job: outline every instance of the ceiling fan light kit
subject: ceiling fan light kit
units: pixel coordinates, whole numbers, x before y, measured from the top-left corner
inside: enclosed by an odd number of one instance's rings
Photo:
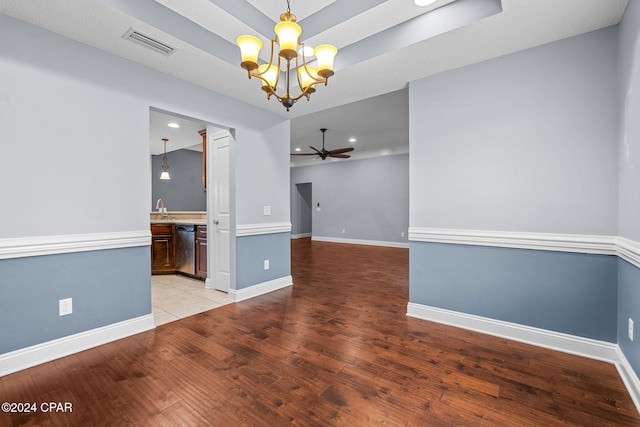
[[[325,132],[328,130],[325,128],[321,128],[320,130],[322,133],[322,148],[320,151],[312,146],[308,146],[316,153],[292,153],[291,156],[313,156],[317,155],[324,161],[327,157],[338,158],[350,158],[351,156],[343,153],[354,151],[353,147],[344,148],[332,150],[325,150]]]
[[[236,42],[241,51],[241,67],[247,70],[249,79],[256,77],[263,82],[262,89],[266,92],[268,100],[274,95],[288,111],[300,98],[305,97],[309,100],[311,94],[315,92],[315,85],[322,83],[326,85],[330,76],[334,75],[333,67],[334,59],[338,51],[335,46],[325,44],[317,46],[313,51],[317,62],[316,66],[307,65],[306,56],[297,52],[304,52],[305,46],[299,41],[303,30],[296,22],[297,18],[290,11],[289,0],[287,0],[287,12],[280,15],[280,22],[274,26],[276,38],[271,40],[271,50],[269,62],[259,65],[259,54],[264,44],[259,38],[249,35],[243,35],[237,38]],[[281,70],[283,70],[284,78],[284,94],[277,94]],[[296,96],[291,93],[292,78],[296,79],[300,91]],[[275,44],[278,43],[277,62],[274,63]],[[301,56],[302,64],[298,61]],[[294,60],[293,71],[291,64]]]

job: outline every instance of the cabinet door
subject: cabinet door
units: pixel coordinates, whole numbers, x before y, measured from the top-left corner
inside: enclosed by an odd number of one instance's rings
[[[196,274],[198,278],[207,279],[207,248],[206,227],[198,226],[196,229]]]
[[[152,271],[154,272],[170,271],[174,271],[173,236],[157,236],[152,238]]]
[[[152,274],[166,274],[175,272],[175,238],[174,225],[154,225],[151,226],[152,235],[151,256],[151,266]]]

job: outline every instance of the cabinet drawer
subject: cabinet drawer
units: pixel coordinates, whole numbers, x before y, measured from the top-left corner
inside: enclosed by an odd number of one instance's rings
[[[172,224],[152,224],[151,227],[151,231],[152,235],[161,234],[173,234],[173,229],[174,225]]]
[[[196,238],[205,239],[206,241],[207,235],[207,226],[202,225],[198,225],[197,227],[196,225]]]

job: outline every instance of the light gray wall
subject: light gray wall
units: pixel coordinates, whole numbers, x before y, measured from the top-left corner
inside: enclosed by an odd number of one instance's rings
[[[261,132],[242,130],[237,133],[245,142],[234,145],[235,155],[243,158],[243,162],[236,164],[235,182],[237,205],[236,221],[238,226],[250,224],[290,223],[289,190],[289,151],[290,125],[289,121],[285,121]],[[290,232],[238,237],[235,241],[237,257],[233,273],[237,279],[235,289],[241,289],[291,275],[290,254]],[[271,215],[264,215],[264,206],[271,206]],[[270,268],[265,271],[263,262],[270,259]]]
[[[620,25],[620,94],[619,149],[619,235],[640,243],[640,94],[640,6],[637,1],[630,1]]]
[[[237,165],[236,178],[238,204],[237,217],[238,224],[257,224],[275,222],[290,222],[289,172],[290,124],[288,120],[263,131],[238,130],[237,135],[244,142],[236,144],[236,151],[243,161]],[[271,216],[264,216],[264,206],[271,206]]]
[[[288,121],[250,106],[0,14],[0,139],[5,160],[0,168],[0,179],[7,184],[0,187],[1,212],[0,239],[48,236],[149,231],[149,201],[152,195],[149,153],[149,107],[173,112],[235,130],[234,144],[244,147],[235,151],[234,166],[245,174],[249,169],[256,180],[276,175],[279,187],[260,186],[261,195],[288,221],[288,150],[274,154],[275,162],[263,162],[256,168],[252,148],[257,142],[289,141]],[[0,260],[0,300],[17,304],[19,310],[0,308],[0,325],[14,325],[23,321],[19,336],[3,342],[1,351],[34,344],[150,313],[150,269],[149,246],[79,253]],[[233,200],[235,213],[262,209],[262,200],[254,199],[252,189],[242,184]],[[57,317],[58,298],[74,298],[74,315]],[[282,250],[277,256],[287,258],[289,253]],[[36,338],[24,341],[23,336]]]
[[[184,149],[167,152],[167,162],[169,166],[170,180],[163,180],[159,179],[162,169],[162,155],[151,156],[152,162],[152,169],[151,173],[152,187],[151,211],[154,211],[158,199],[162,198],[168,211],[206,211],[206,194],[203,190],[202,179],[202,152]]]
[[[618,134],[619,166],[619,235],[636,242],[640,242],[640,67],[640,1],[630,1],[619,27],[620,89],[620,129]],[[640,340],[637,333],[634,342],[627,337],[628,318],[638,322],[640,318],[640,269],[624,260],[620,260],[618,280],[618,343],[637,375],[640,375]]]
[[[407,242],[409,202],[409,162],[408,155],[397,155],[350,161],[327,161],[317,166],[291,167],[291,196],[295,195],[295,183],[312,183],[313,236],[317,237],[368,240],[386,242]],[[320,202],[320,211],[315,210]]]
[[[411,227],[614,235],[617,230],[617,156],[615,142],[617,119],[617,32],[615,26],[605,29],[448,72],[410,83],[409,101],[410,107]]]
[[[296,183],[291,203],[292,211],[291,217],[293,222],[292,227],[292,235],[311,235],[312,231],[312,220],[313,214],[312,203],[312,183]]]
[[[616,137],[618,110],[617,73],[617,27],[612,27],[448,72],[410,83],[410,226],[414,227],[555,233],[616,235],[617,230],[617,154]],[[410,242],[410,301],[416,303],[607,341],[615,342],[617,330],[618,266],[616,257],[504,248]]]

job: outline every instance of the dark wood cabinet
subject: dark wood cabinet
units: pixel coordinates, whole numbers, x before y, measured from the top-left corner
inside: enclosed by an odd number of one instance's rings
[[[175,271],[175,224],[151,224],[152,241],[151,250],[151,266],[152,274],[173,274]]]
[[[197,225],[195,232],[195,249],[196,269],[195,267],[196,276],[203,279],[207,279],[207,226],[203,225]]]

